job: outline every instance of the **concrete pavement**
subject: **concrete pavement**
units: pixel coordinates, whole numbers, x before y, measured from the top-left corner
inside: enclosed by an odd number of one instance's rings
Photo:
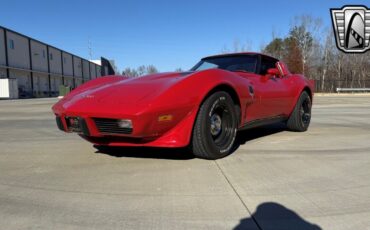
[[[50,108],[57,99],[39,99],[8,101],[0,101],[0,229],[275,229],[333,229],[337,230],[352,229],[370,230],[370,96],[339,96],[333,95],[315,97],[311,127],[304,134],[285,131],[283,126],[277,125],[242,132],[238,138],[242,144],[235,153],[221,160],[213,161],[195,159],[184,150],[148,149],[119,149],[107,152],[99,152],[76,135],[63,133],[57,130]]]

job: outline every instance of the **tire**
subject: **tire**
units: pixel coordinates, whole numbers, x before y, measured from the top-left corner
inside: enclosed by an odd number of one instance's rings
[[[191,146],[193,154],[197,157],[205,159],[218,159],[229,155],[234,149],[233,147],[235,142],[238,125],[238,120],[239,116],[237,111],[239,111],[238,106],[235,106],[234,102],[229,94],[223,91],[219,91],[208,97],[202,104],[200,108],[194,125]]]
[[[287,122],[287,126],[289,130],[299,132],[303,132],[307,130],[309,126],[311,118],[311,109],[312,105],[310,96],[309,95],[306,91],[303,91],[300,96],[296,104],[294,109]]]

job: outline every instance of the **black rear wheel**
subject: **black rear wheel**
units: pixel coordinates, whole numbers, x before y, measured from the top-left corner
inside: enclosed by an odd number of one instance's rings
[[[302,132],[307,130],[309,126],[311,119],[311,108],[312,104],[311,103],[311,99],[309,95],[306,91],[303,91],[300,96],[294,109],[287,122],[287,127],[292,131]]]
[[[221,158],[229,154],[233,151],[233,147],[237,131],[238,123],[238,115],[237,113],[238,109],[235,105],[230,95],[225,92],[221,91],[213,94],[206,99],[201,106],[196,119],[193,132],[192,141],[192,150],[195,156],[207,159],[216,159]]]

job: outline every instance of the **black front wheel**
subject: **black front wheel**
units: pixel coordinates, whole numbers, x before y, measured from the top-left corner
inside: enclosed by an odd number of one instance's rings
[[[221,91],[213,94],[206,99],[201,106],[196,119],[194,126],[192,138],[192,150],[195,156],[206,159],[217,159],[226,156],[232,152],[236,136],[238,125],[238,115],[237,113],[238,109],[235,105],[230,95],[225,92]]]

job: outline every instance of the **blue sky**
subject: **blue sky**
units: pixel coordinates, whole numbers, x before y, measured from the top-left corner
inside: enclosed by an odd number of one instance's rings
[[[231,49],[235,40],[250,44],[253,50],[257,50],[272,39],[272,30],[278,35],[283,36],[287,34],[294,17],[303,14],[322,18],[325,27],[331,26],[329,8],[339,8],[346,4],[356,4],[369,5],[369,1],[357,1],[303,0],[299,1],[287,0],[274,1],[220,0],[155,0],[151,1],[135,0],[112,1],[80,0],[68,0],[60,1],[44,0],[20,1],[16,0],[8,1],[2,0],[1,6],[4,9],[0,15],[0,25],[37,39],[85,58],[89,58],[88,41],[91,40],[92,55],[95,59],[103,56],[115,60],[120,70],[126,67],[153,64],[161,71],[171,71],[178,67],[188,69],[204,56],[220,53],[225,46]]]

